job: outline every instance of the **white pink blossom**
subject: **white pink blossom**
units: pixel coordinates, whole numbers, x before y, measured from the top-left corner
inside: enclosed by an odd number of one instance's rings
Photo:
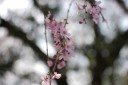
[[[65,60],[66,62],[67,60],[71,55],[73,53],[74,47],[73,42],[71,45],[72,39],[71,41],[70,35],[67,31],[67,29],[65,27],[65,22],[63,21],[64,22],[60,21],[56,21],[52,16],[50,12],[49,13],[46,19],[46,24],[47,26],[51,31],[53,35],[54,40],[54,44],[57,49],[57,51],[56,56],[52,56],[55,58],[58,56],[62,58],[61,59]],[[65,66],[65,64],[63,61],[63,66],[58,65],[59,69],[60,69]],[[47,63],[49,64],[50,67],[52,63],[51,62]],[[60,59],[59,57],[58,62]]]
[[[104,9],[99,6],[101,3],[101,1],[94,1],[94,3],[90,3],[91,7],[89,9],[89,7],[86,0],[82,0],[85,1],[83,3],[85,4],[81,5],[76,3],[77,7],[79,11],[82,10],[85,12],[83,13],[89,13],[92,17],[92,19],[97,25],[100,15],[102,16],[101,13],[101,11]],[[86,22],[85,15],[83,19],[79,21],[79,24],[84,24],[82,23],[86,24]],[[103,20],[104,20],[104,19],[103,18]]]
[[[66,64],[65,65],[65,61],[62,61],[58,63],[57,67],[58,69],[62,69]]]
[[[81,5],[76,3],[78,10],[82,10],[86,8],[86,5]]]
[[[53,61],[49,60],[48,59],[47,63],[49,67],[52,67],[53,65]]]
[[[90,8],[89,12],[92,16],[93,20],[97,25],[99,18],[99,17],[101,14],[102,8],[98,5],[102,2],[98,1],[95,1],[95,4],[93,4],[91,10]]]
[[[42,79],[42,85],[47,85],[49,83],[49,79],[48,76],[40,78]]]
[[[56,72],[55,71],[53,75],[51,75],[44,77],[40,78],[42,79],[42,85],[47,85],[51,82],[53,81],[51,80],[58,79],[61,77],[61,74],[59,74]]]
[[[61,76],[61,74],[59,74],[56,72],[55,71],[51,79],[53,80],[54,79],[59,79]]]

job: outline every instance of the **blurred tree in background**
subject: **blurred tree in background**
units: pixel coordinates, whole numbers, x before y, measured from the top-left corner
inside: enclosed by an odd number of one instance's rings
[[[69,32],[70,32],[75,44],[76,49],[75,50],[75,54],[68,62],[67,67],[64,68],[59,72],[62,73],[62,78],[53,82],[54,85],[128,85],[128,0],[101,0],[101,7],[106,8],[103,10],[103,14],[107,21],[106,24],[100,20],[97,25],[93,23],[90,16],[86,15],[87,20],[87,24],[79,24],[79,21],[84,15],[82,11],[78,12],[77,8],[76,3],[82,3],[82,0],[76,0],[71,7],[69,14],[69,23],[67,26]],[[68,7],[71,0],[0,0],[0,85],[41,85],[41,76],[47,75],[48,69],[46,64],[47,60],[46,51],[46,47],[44,31],[44,16],[50,11],[58,20],[65,19],[67,14]],[[56,50],[54,47],[53,42],[52,36],[49,30],[47,30],[49,53],[49,58],[55,54]],[[89,1],[95,1],[91,0]]]

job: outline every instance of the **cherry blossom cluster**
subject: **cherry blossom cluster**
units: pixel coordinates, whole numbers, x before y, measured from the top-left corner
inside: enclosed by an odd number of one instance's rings
[[[61,76],[61,74],[57,74],[57,72],[53,72],[55,73],[51,76],[42,77],[42,85],[46,85],[50,82],[55,79],[59,79]]]
[[[70,56],[72,56],[72,55],[74,51],[74,46],[69,33],[68,33],[66,28],[66,24],[68,24],[67,21],[67,19],[65,19],[62,21],[57,21],[49,11],[48,14],[46,18],[45,19],[45,25],[51,32],[53,36],[54,42],[55,47],[57,50],[56,54],[54,55],[52,59],[48,59],[47,63],[50,69],[49,74],[45,77],[42,78],[42,85],[47,85],[49,82],[50,84],[51,85],[51,81],[55,79],[59,79],[61,76],[62,75],[58,73],[57,74],[56,69],[63,69],[61,68],[65,67],[67,61]],[[83,0],[84,2],[83,6],[76,3],[77,7],[79,11],[82,10],[86,11],[83,13],[86,13],[92,16],[92,20],[93,20],[95,24],[97,24],[100,16],[102,16],[103,20],[105,20],[105,19],[102,14],[102,12],[101,14],[102,8],[99,6],[101,2],[99,1],[94,1],[94,3],[90,3],[90,1],[88,0]],[[85,23],[86,25],[86,19],[84,15],[84,18],[80,21],[79,22],[80,24]],[[88,7],[88,5],[89,3],[90,4],[89,6],[91,7]],[[67,17],[68,19],[68,15],[67,13]]]
[[[105,19],[102,14],[101,11],[104,9],[99,6],[101,3],[101,1],[95,1],[95,3],[91,4],[90,3],[91,7],[87,10],[87,5],[88,7],[87,2],[86,0],[85,0],[83,5],[76,4],[79,11],[81,10],[85,10],[85,13],[87,13],[91,15],[92,16],[92,20],[93,20],[95,24],[97,24],[100,16],[101,15],[103,19],[104,22],[105,20]],[[80,24],[85,23],[86,24],[85,16],[83,19],[79,21]],[[85,5],[85,3],[86,3],[86,4]]]
[[[56,61],[54,62],[50,60],[48,62],[48,66],[51,67],[56,63],[57,63],[57,67],[59,69],[63,68],[66,64],[65,63],[72,54],[74,49],[74,46],[70,37],[70,34],[68,33],[66,28],[65,27],[66,23],[65,21],[61,22],[63,21],[56,21],[53,17],[51,13],[49,11],[49,13],[46,19],[46,24],[47,26],[51,31],[53,35],[54,39],[54,44],[57,49],[57,53],[52,57],[55,59],[57,59],[57,62]]]
[[[49,59],[47,62],[49,67],[52,68],[52,72],[50,74],[49,79],[48,76],[47,76],[42,79],[44,83],[49,82],[54,79],[59,79],[61,75],[56,73],[55,71],[56,67],[58,69],[63,69],[61,68],[65,67],[67,61],[69,57],[73,54],[74,50],[74,46],[72,41],[70,37],[70,35],[67,31],[66,27],[67,21],[63,20],[65,21],[56,21],[53,17],[51,13],[49,12],[45,20],[45,23],[47,27],[48,28],[50,29],[53,36],[54,42],[54,44],[57,50],[57,53],[54,55],[52,60]],[[54,75],[53,73],[54,71]]]

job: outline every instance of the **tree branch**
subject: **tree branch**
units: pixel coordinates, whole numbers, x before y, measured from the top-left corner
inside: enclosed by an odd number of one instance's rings
[[[127,13],[128,13],[128,9],[125,4],[123,0],[115,0],[123,10]]]
[[[119,53],[121,49],[128,41],[128,30],[122,34],[118,34],[117,38],[114,40],[113,41],[109,46],[110,54],[112,55],[110,55],[108,59],[107,57],[108,63],[109,65],[113,65],[113,62],[119,57]]]
[[[47,61],[47,57],[40,49],[34,42],[33,40],[29,40],[26,36],[27,34],[22,31],[21,31],[19,27],[17,27],[11,23],[5,20],[0,18],[1,24],[0,22],[0,26],[6,27],[9,32],[9,34],[20,39],[25,43],[31,47],[36,54],[37,52],[38,57],[46,63]]]

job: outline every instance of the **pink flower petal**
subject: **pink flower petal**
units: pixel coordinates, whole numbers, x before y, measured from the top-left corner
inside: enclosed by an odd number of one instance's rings
[[[52,67],[53,65],[53,61],[49,60],[48,59],[47,63],[49,67]]]
[[[40,78],[42,79],[42,85],[46,85],[49,81],[48,77],[47,76],[45,77]]]
[[[57,65],[58,70],[59,69],[61,69],[66,65],[64,61],[63,61],[61,62]]]
[[[61,76],[61,74],[57,74],[57,72],[54,72],[54,73],[51,79],[53,80],[54,79],[59,79]]]

